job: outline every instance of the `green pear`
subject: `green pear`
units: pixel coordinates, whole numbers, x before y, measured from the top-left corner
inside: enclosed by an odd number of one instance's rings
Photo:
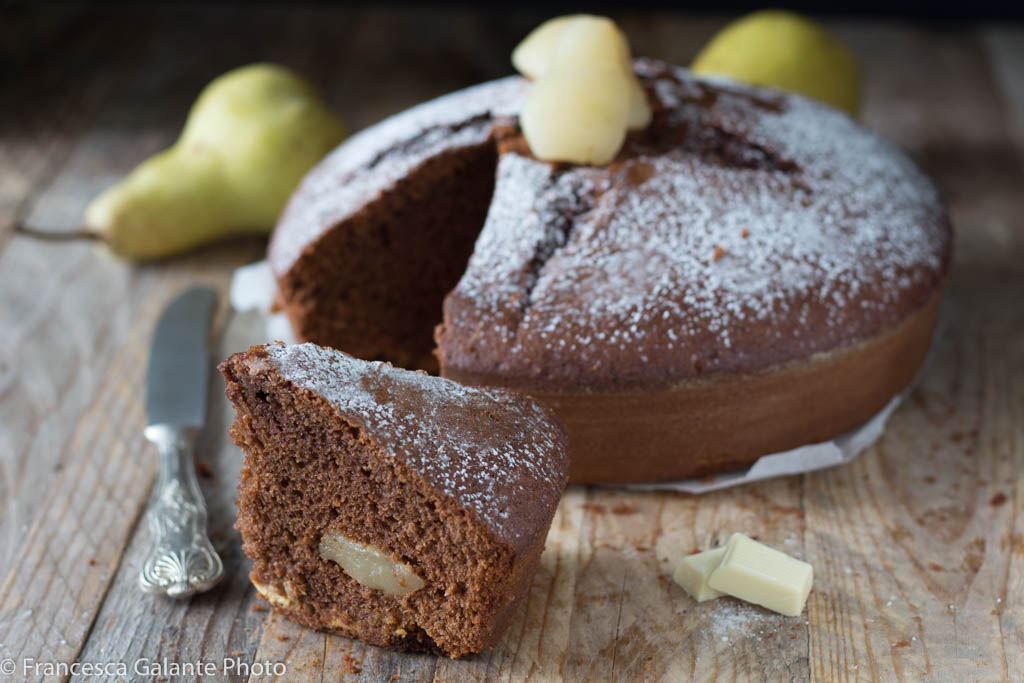
[[[194,103],[180,138],[172,147],[146,160],[123,180],[95,198],[85,212],[86,230],[99,234],[117,256],[145,261],[163,258],[224,237],[246,233],[269,233],[289,197],[308,170],[345,137],[345,128],[310,84],[289,69],[271,64],[254,64],[230,71],[211,82]]]
[[[860,82],[859,67],[855,56],[840,40],[815,21],[795,13],[779,10],[763,10],[752,13],[729,24],[713,37],[694,60],[691,68],[695,73],[724,76],[755,85],[772,87],[806,95],[848,112],[852,116],[856,116],[860,103]]]

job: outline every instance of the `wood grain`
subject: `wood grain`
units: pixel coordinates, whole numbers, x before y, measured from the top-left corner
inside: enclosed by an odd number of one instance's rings
[[[173,262],[137,267],[115,261],[93,242],[41,240],[17,231],[18,224],[63,235],[75,232],[87,199],[174,138],[192,98],[211,77],[235,65],[264,58],[290,64],[324,86],[329,100],[355,128],[440,93],[508,72],[508,50],[545,15],[543,9],[492,11],[254,7],[248,8],[19,9],[10,20],[21,30],[0,34],[0,55],[17,76],[0,81],[0,546],[0,657],[60,662],[208,661],[281,662],[288,670],[279,680],[413,681],[546,680],[1021,680],[1024,668],[1024,306],[1024,29],[995,26],[940,28],[850,20],[830,23],[862,58],[866,86],[864,120],[904,146],[940,184],[958,231],[955,268],[931,364],[879,443],[847,467],[700,496],[572,486],[562,500],[526,604],[498,646],[462,661],[396,653],[307,630],[259,610],[233,521],[239,455],[225,437],[230,410],[212,373],[210,420],[197,451],[211,475],[200,480],[211,509],[210,531],[229,571],[224,585],[184,604],[141,595],[134,584],[149,532],[138,522],[155,472],[140,401],[149,335],[163,305],[188,283],[206,282],[225,292],[231,270],[263,253],[259,241],[221,245]],[[738,529],[813,563],[816,583],[803,618],[788,619],[727,598],[695,605],[668,578],[681,555],[717,544]],[[639,52],[686,64],[722,18],[631,12],[620,17]],[[222,314],[219,357],[247,345],[259,320]]]

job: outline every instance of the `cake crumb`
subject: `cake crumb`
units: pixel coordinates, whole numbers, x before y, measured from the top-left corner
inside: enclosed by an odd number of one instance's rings
[[[727,253],[723,247],[716,245],[714,249],[712,260],[714,262],[718,261],[721,258]]]
[[[620,502],[612,508],[611,512],[616,515],[630,515],[636,512],[635,506],[629,503],[624,502]]]
[[[252,613],[263,613],[268,611],[268,607],[261,602],[257,602],[251,606],[249,611]]]
[[[195,468],[196,472],[200,477],[209,479],[213,477],[213,470],[210,464],[204,460],[196,459],[195,462]]]
[[[358,674],[362,672],[361,664],[347,653],[344,653],[342,659],[346,673],[354,674]]]

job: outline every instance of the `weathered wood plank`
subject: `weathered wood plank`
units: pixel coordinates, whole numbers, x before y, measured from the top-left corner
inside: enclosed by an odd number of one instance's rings
[[[1020,266],[1024,248],[1024,203],[1019,190],[1024,183],[1019,153],[1010,143],[1006,110],[982,49],[968,34],[875,26],[845,27],[845,37],[862,52],[866,74],[866,120],[910,149],[943,190],[955,224],[958,251],[944,327],[920,387],[894,417],[881,443],[849,467],[807,477],[808,551],[819,556],[815,589],[832,598],[812,603],[812,675],[824,679],[867,676],[872,678],[1009,679],[1021,669],[1008,666],[1009,652],[1020,652],[1021,608],[1004,608],[1011,553],[1002,551],[1020,518],[1011,481],[1019,481],[1024,463],[1014,428],[987,412],[1012,402],[1003,385],[1013,365],[998,351],[1015,345],[1023,320],[1009,312],[1024,293]],[[998,414],[1006,418],[1013,414],[1000,407]]]
[[[192,98],[209,77],[261,57],[291,64],[325,86],[330,100],[356,129],[433,95],[508,72],[507,51],[545,12],[539,8],[500,14],[467,10],[415,11],[271,8],[131,9],[113,14],[94,12],[52,24],[53,60],[42,49],[19,64],[37,82],[4,83],[0,102],[31,101],[47,116],[20,117],[0,106],[0,482],[5,505],[0,512],[0,655],[62,661],[201,660],[284,663],[284,680],[443,680],[920,679],[1012,680],[1024,675],[1024,537],[1021,504],[1024,494],[1024,312],[1024,238],[1021,151],[1024,147],[1024,53],[1019,29],[989,27],[979,43],[966,32],[867,22],[832,22],[864,60],[867,122],[908,148],[942,187],[958,230],[958,254],[947,324],[919,390],[896,414],[882,442],[848,467],[699,497],[573,487],[563,499],[526,606],[497,647],[459,662],[389,652],[249,611],[255,600],[232,521],[237,455],[226,441],[227,408],[214,381],[211,421],[198,450],[214,474],[201,482],[211,506],[211,531],[230,571],[223,587],[183,604],[142,596],[133,584],[148,532],[137,520],[154,474],[139,401],[150,331],[163,304],[180,288],[199,279],[223,288],[233,267],[259,254],[259,245],[224,246],[177,262],[137,268],[115,262],[91,245],[43,243],[10,233],[20,219],[44,230],[73,231],[87,198],[173,138]],[[818,578],[804,618],[788,619],[727,599],[696,606],[668,578],[679,556],[718,543],[737,529],[812,561]],[[685,64],[721,20],[629,12],[621,18],[638,51]],[[222,342],[221,356],[243,342],[231,336]],[[214,40],[231,28],[233,41]]]
[[[4,595],[0,607],[4,648],[19,656],[70,662],[81,648],[116,568],[122,571],[118,596],[138,607],[130,565],[121,565],[121,556],[152,480],[153,462],[140,432],[144,419],[139,408],[146,352],[154,318],[171,294],[189,282],[207,277],[225,289],[231,265],[255,258],[261,249],[253,244],[220,248],[173,264],[136,268],[117,262],[90,244],[60,244],[17,238],[3,255],[0,277],[3,281],[5,354],[0,392],[6,419],[0,430],[0,446],[11,514],[3,516],[4,530],[12,551],[5,555]],[[71,41],[64,57],[68,64],[89,64],[93,52],[106,49],[94,63],[101,78],[89,80],[73,67],[64,78],[93,86],[65,101],[61,91],[53,97],[78,116],[60,129],[75,128],[74,139],[14,127],[33,141],[56,137],[69,158],[62,170],[24,196],[31,205],[16,207],[36,229],[75,230],[86,201],[99,187],[103,167],[121,175],[153,149],[173,139],[185,111],[216,59],[207,59],[218,46],[190,32],[205,25],[182,15],[174,32],[161,25],[160,32],[172,45],[153,38],[151,16],[128,13],[105,23],[100,16],[77,30],[90,39]],[[190,36],[193,61],[175,62],[173,49]],[[95,638],[90,653],[110,654],[102,638]],[[48,509],[44,489],[54,492],[62,505]],[[225,645],[245,640],[226,627]],[[108,131],[112,123],[125,133],[114,143]],[[148,610],[149,625],[164,625],[151,619],[160,610]],[[230,521],[234,511],[222,512],[221,519]],[[65,544],[73,552],[60,561]],[[171,656],[188,649],[178,644]],[[16,159],[3,167],[17,170]],[[17,614],[23,603],[33,607]],[[139,124],[151,127],[139,135]],[[138,640],[118,643],[128,648]]]
[[[882,677],[1014,678],[1007,657],[1020,651],[1023,613],[1009,578],[1013,556],[1014,530],[1020,526],[1019,483],[1024,472],[1019,397],[1010,387],[1024,383],[1024,366],[1009,363],[1020,356],[1020,345],[1010,342],[1024,332],[1024,311],[1009,311],[1024,289],[1006,290],[997,279],[966,281],[954,286],[948,330],[937,340],[934,361],[911,400],[897,413],[880,444],[850,466],[809,476],[807,486],[808,550],[817,556],[815,590],[834,599],[812,603],[812,623],[828,624],[812,640],[815,677],[832,678],[861,674]]]
[[[225,261],[238,260],[226,250],[212,250],[189,261],[161,268],[134,268],[114,264],[91,244],[44,244],[17,236],[0,256],[0,294],[4,302],[3,380],[0,387],[0,453],[4,466],[4,498],[14,519],[4,518],[12,552],[5,555],[0,597],[0,650],[7,655],[71,662],[81,647],[116,570],[152,480],[155,462],[140,431],[145,422],[141,402],[146,352],[155,319],[164,303],[185,285],[198,281],[226,287]],[[111,306],[110,293],[119,293],[119,304]],[[36,287],[15,286],[10,283],[37,283]]]
[[[628,494],[612,491],[595,491],[582,526],[584,543],[573,609],[573,635],[568,648],[567,678],[586,681],[606,675],[622,679],[672,680],[680,676],[715,676],[748,677],[761,668],[769,676],[789,671],[793,677],[806,670],[806,628],[802,620],[785,620],[756,608],[729,600],[697,606],[669,580],[672,569],[683,553],[722,544],[732,532],[740,530],[780,547],[785,538],[799,538],[800,514],[783,519],[766,511],[768,504],[799,511],[799,481],[774,482],[698,499],[668,494]],[[793,636],[780,653],[775,641],[756,640],[762,632],[773,632],[784,626],[792,627]],[[663,528],[667,521],[677,525],[675,535],[669,538]],[[665,550],[661,558],[651,551],[659,545]],[[765,648],[772,649],[774,656],[765,661]],[[799,550],[798,542],[788,549]]]
[[[999,540],[998,552],[1009,555],[1003,587],[997,608],[1000,613],[1000,632],[1004,641],[1005,667],[1013,675],[1024,671],[1024,608],[1021,597],[1024,593],[1024,525],[1021,518],[1021,509],[1024,505],[1024,479],[1017,468],[1016,476],[1006,479],[1007,495],[1012,497],[1016,510],[1010,526]],[[984,35],[987,52],[1005,104],[1009,134],[1015,145],[1019,158],[1024,164],[1024,28],[999,26],[989,28]],[[1002,378],[1005,401],[1002,410],[996,411],[987,445],[1002,449],[1010,457],[1019,457],[1024,445],[1020,427],[1020,416],[1024,415],[1024,382],[1018,373]],[[1001,336],[1007,340],[999,352],[1003,354],[1002,367],[994,363],[994,371],[1001,376],[1004,367],[1018,370],[1024,367],[1024,345],[1011,332]],[[1016,221],[1004,227],[1019,246],[1024,227],[1024,208],[1016,213]],[[1010,306],[1020,306],[1020,296],[1009,302]],[[1017,280],[1018,294],[1024,289],[1024,282]],[[1016,253],[1023,254],[1024,249],[1017,246]]]
[[[865,103],[863,118],[866,124],[882,132],[910,153],[937,184],[949,208],[957,237],[955,259],[957,264],[988,269],[1020,268],[1019,254],[1024,253],[1024,228],[1020,221],[1020,189],[1024,180],[1019,153],[1010,145],[1008,111],[983,46],[974,33],[922,29],[909,26],[869,23],[845,25],[840,32],[860,56],[864,71]]]
[[[251,610],[257,602],[247,578],[249,563],[242,553],[240,537],[233,527],[235,516],[235,486],[241,466],[241,455],[227,437],[227,428],[234,415],[224,395],[222,376],[211,366],[208,421],[197,441],[196,452],[201,487],[208,507],[210,536],[225,565],[225,580],[211,592],[183,602],[141,593],[137,586],[137,579],[149,542],[149,530],[141,519],[127,546],[107,597],[96,617],[91,636],[78,656],[80,661],[125,662],[147,661],[209,662],[226,667],[225,659],[251,666],[263,621],[262,612]],[[236,324],[229,327],[213,353],[214,358],[222,357],[240,343],[238,332],[263,323],[253,320],[247,327]],[[228,680],[246,680],[238,664],[226,670]],[[151,447],[146,447],[139,458],[151,458],[156,456]]]
[[[1017,147],[1018,152],[1024,149],[1024,79],[1020,78],[1024,70],[1024,28],[1017,26],[996,26],[983,29],[981,36],[1004,107],[1008,130]]]

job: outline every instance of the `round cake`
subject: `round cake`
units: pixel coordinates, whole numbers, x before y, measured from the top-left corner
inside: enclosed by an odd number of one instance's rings
[[[893,145],[840,112],[797,96],[704,79],[652,59],[634,63],[655,115],[649,128],[631,134],[613,163],[600,167],[545,163],[531,156],[515,118],[528,81],[512,77],[461,91],[397,115],[351,138],[314,169],[294,194],[272,238],[268,256],[296,336],[360,355],[429,369],[436,354],[441,374],[464,383],[508,387],[533,395],[554,409],[569,433],[570,479],[577,482],[634,482],[679,479],[746,467],[762,455],[832,438],[866,421],[909,384],[927,352],[949,266],[952,239],[948,217],[932,183]]]

